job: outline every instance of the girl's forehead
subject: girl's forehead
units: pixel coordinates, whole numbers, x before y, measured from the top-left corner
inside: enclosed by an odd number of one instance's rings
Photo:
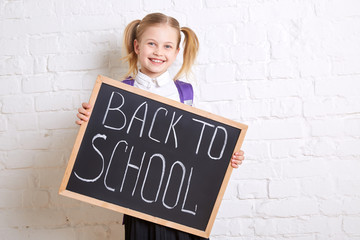
[[[179,33],[177,29],[166,24],[158,24],[156,25],[148,26],[141,35],[139,40],[143,39],[144,38],[155,38],[166,39],[174,41],[177,41]]]

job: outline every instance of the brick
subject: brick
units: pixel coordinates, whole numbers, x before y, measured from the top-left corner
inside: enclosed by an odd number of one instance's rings
[[[267,198],[268,196],[268,184],[266,180],[251,180],[247,181],[240,181],[238,184],[238,198],[241,199],[260,199]]]
[[[9,150],[7,159],[4,163],[4,166],[8,169],[19,169],[30,168],[35,166],[35,152],[31,150],[18,150],[14,151],[10,151]]]
[[[40,95],[35,98],[35,106],[37,111],[45,111],[66,110],[72,110],[74,109],[73,98],[70,94],[61,94],[55,93],[57,94],[49,94],[51,95],[46,94]]]
[[[81,90],[83,81],[88,78],[86,73],[66,73],[62,74],[58,74],[55,78],[54,82],[54,86],[55,90]]]
[[[273,120],[263,120],[265,121],[251,123],[251,128],[248,129],[246,138],[252,140],[277,139],[285,139],[302,138],[305,134],[305,125],[303,121],[299,119],[277,119]]]
[[[4,38],[0,39],[0,45],[2,46],[7,46],[0,49],[0,55],[23,55],[27,54],[28,50],[27,42],[25,38],[15,39],[11,39]]]
[[[27,77],[23,78],[22,85],[23,91],[27,93],[31,93],[48,92],[52,91],[53,87],[52,88],[53,76],[49,75],[38,75],[36,76]]]
[[[22,19],[2,19],[2,20],[0,23],[0,28],[2,35],[2,36],[6,36],[8,38],[13,38],[24,37],[26,34],[26,30],[25,21]]]
[[[325,76],[329,76],[331,73],[331,68],[330,61],[326,59],[304,59],[299,65],[299,69],[301,77],[312,77]]]
[[[360,233],[360,217],[356,216],[345,216],[343,220],[343,226],[345,233],[350,234],[359,235]]]
[[[280,168],[279,164],[270,164],[264,160],[260,163],[252,161],[245,161],[238,170],[232,177],[235,180],[250,180],[248,179],[262,180],[268,178],[276,178],[280,174],[282,173],[282,169]]]
[[[169,9],[171,6],[171,2],[164,0],[160,0],[158,1],[150,2],[146,2],[144,5],[144,9],[148,11],[152,11],[160,9],[165,10],[165,9]]]
[[[18,147],[27,150],[47,150],[51,146],[53,137],[51,133],[43,131],[44,132],[35,132],[27,131],[22,133],[21,132],[21,137],[18,141]]]
[[[210,31],[207,31],[205,35],[205,39],[204,43],[210,46],[219,45],[233,45],[235,41],[235,31],[234,27],[230,24],[225,24],[223,25],[216,25],[212,27]],[[217,37],[220,36],[225,36],[221,38]]]
[[[2,18],[13,19],[22,18],[24,15],[24,3],[19,1],[11,1],[9,2],[5,2],[2,11]]]
[[[344,200],[343,207],[344,208],[339,208],[346,214],[360,214],[360,200],[355,198],[353,199],[347,198]]]
[[[39,37],[31,37],[29,40],[29,50],[31,54],[38,55],[51,54],[55,54],[59,52],[59,48],[58,37],[56,36],[43,36]]]
[[[334,180],[330,179],[315,177],[314,178],[302,179],[301,184],[301,192],[303,196],[314,197],[324,198],[328,198],[336,195],[336,189],[335,185]]]
[[[359,147],[360,141],[359,139],[356,139],[352,140],[346,140],[342,141],[338,144],[337,151],[338,155],[341,156],[360,156],[360,149]]]
[[[55,15],[54,2],[52,1],[38,0],[36,0],[32,2],[24,2],[24,12],[25,17],[30,18],[41,17],[46,16],[50,17],[53,15]]]
[[[327,115],[348,114],[358,113],[360,110],[360,97],[355,97],[339,98],[334,96],[329,98],[318,98],[308,99],[304,100],[304,115],[307,117],[318,117]]]
[[[266,70],[266,64],[261,62],[257,63],[245,64],[240,64],[239,69],[238,78],[242,80],[265,80],[267,75]]]
[[[245,100],[240,102],[240,105],[241,117],[245,119],[255,119],[263,117],[270,117],[270,112],[271,110],[269,101],[263,101],[253,100],[247,101],[249,100]]]
[[[302,156],[304,153],[305,144],[304,140],[300,139],[294,139],[296,140],[290,139],[287,139],[283,140],[279,140],[273,141],[270,143],[271,155],[272,158],[282,158],[295,157]]]
[[[5,132],[7,130],[8,126],[8,118],[7,120],[6,116],[1,115],[0,118],[0,132]]]
[[[98,32],[85,32],[85,33],[70,35],[60,36],[58,40],[59,49],[62,54],[67,53],[93,52],[102,52],[117,48],[118,42],[120,40],[118,35],[114,33],[104,32],[96,33]],[[116,60],[120,62],[120,56]]]
[[[244,141],[244,142],[241,149],[245,151],[245,157],[246,161],[248,160],[265,161],[270,158],[270,147],[268,142],[250,141]]]
[[[283,1],[277,2],[267,2],[260,4],[254,4],[250,5],[249,9],[250,15],[251,20],[255,22],[273,22],[275,23],[288,20],[298,19],[307,15],[312,9],[311,4],[305,4],[293,2]]]
[[[336,188],[339,195],[353,197],[359,198],[360,197],[360,193],[356,190],[358,190],[360,186],[360,180],[359,182],[358,178],[345,178],[341,179],[341,178],[337,181],[336,186]]]
[[[21,87],[21,77],[15,76],[3,76],[1,77],[0,78],[0,95],[11,95],[15,94],[20,93]]]
[[[244,201],[224,200],[220,206],[217,217],[220,218],[226,218],[245,217],[250,217],[252,214],[252,205],[249,201],[245,201]],[[236,206],[236,208],[233,207]]]
[[[206,81],[209,83],[216,83],[231,82],[235,81],[235,78],[236,66],[232,64],[227,64],[225,65],[211,65],[206,68],[205,77],[206,75]]]
[[[222,3],[217,2],[219,1],[213,0],[207,0],[205,1],[206,7],[210,8],[214,8],[229,7],[236,7],[236,1],[234,0],[228,0],[222,1]]]
[[[0,209],[9,208],[21,208],[22,206],[22,201],[23,195],[22,191],[5,189],[0,189]]]
[[[301,96],[302,97],[309,96],[313,91],[313,86],[311,81],[304,79],[297,80],[295,79],[278,79],[276,80],[269,81],[249,82],[248,84],[250,91],[251,96],[255,98],[265,98],[288,97],[297,97]]]
[[[260,23],[252,22],[248,22],[244,23],[240,23],[236,29],[237,43],[244,43],[252,45],[262,44],[267,41],[267,28],[264,24]]]
[[[5,209],[0,210],[1,215],[4,216],[0,220],[0,225],[2,228],[6,226],[7,227],[58,227],[66,225],[66,219],[64,214],[62,211],[53,209],[51,210],[46,208],[46,209]]]
[[[345,3],[341,1],[335,1],[328,4],[322,4],[318,3],[314,6],[318,6],[318,13],[322,16],[329,16],[338,17],[351,16],[358,15],[359,13],[359,9],[352,7],[357,5],[359,3],[355,0],[348,0],[346,1],[345,2],[346,4],[342,4]]]
[[[141,4],[141,0],[135,0],[133,1],[128,1],[122,2],[118,1],[112,2],[113,9],[112,10],[119,13],[123,13],[124,8],[127,12],[131,11],[132,12],[137,12],[142,5]]]
[[[13,150],[18,148],[18,140],[16,134],[14,134],[14,132],[7,131],[5,132],[0,132],[0,150]]]
[[[201,100],[206,101],[216,101],[223,100],[221,101],[232,100],[237,100],[245,97],[242,95],[245,91],[245,86],[241,83],[229,83],[227,84],[209,84],[202,87],[200,95],[201,96]]]
[[[34,73],[34,74],[45,73],[49,72],[48,71],[47,66],[47,57],[37,56],[35,56],[34,59],[34,65],[33,63],[34,71],[33,69]]]
[[[21,113],[19,114],[13,114],[9,115],[9,128],[12,129],[23,131],[24,130],[36,130],[38,127],[37,115],[34,113],[26,114],[28,113]]]
[[[269,70],[269,74],[272,79],[279,79],[286,78],[284,79],[290,78],[294,78],[298,76],[298,73],[295,66],[293,62],[289,60],[278,60],[276,61],[271,61],[269,65],[268,66]]]
[[[300,160],[299,158],[297,161],[292,159],[290,162],[291,158],[286,162],[282,164],[282,169],[283,177],[290,178],[294,178],[315,177],[328,176],[329,170],[328,162],[324,160],[313,158],[309,158],[314,160],[305,159],[307,158]]]
[[[201,9],[202,5],[203,5],[201,1],[183,0],[174,0],[174,8],[178,10],[182,10],[182,11],[191,9],[191,10],[195,9],[197,10]]]
[[[66,216],[69,220],[69,222],[73,225],[77,225],[81,224],[84,225],[97,224],[98,222],[102,222],[106,224],[108,223],[112,223],[115,221],[122,221],[122,216],[119,212],[113,211],[99,207],[90,205],[86,203],[82,203],[79,207],[73,208],[68,208],[65,210]]]
[[[339,199],[334,198],[332,199],[327,199],[321,200],[319,204],[319,208],[321,213],[327,216],[337,216],[342,214],[343,212],[343,204],[341,200]]]
[[[353,57],[348,57],[347,59],[341,60],[333,60],[332,64],[333,66],[333,73],[339,75],[345,75],[360,74],[360,68],[358,60],[357,62],[355,56]],[[342,85],[342,83],[339,83],[339,85]]]
[[[3,103],[2,112],[5,113],[25,113],[32,112],[34,109],[34,102],[32,96],[27,95],[21,96],[15,95],[17,96],[11,96],[3,97]]]
[[[31,57],[25,56],[0,56],[0,75],[24,74],[28,74],[32,73],[33,69],[33,60]]]
[[[106,54],[83,54],[81,55],[58,55],[49,57],[48,68],[52,71],[56,71],[60,72],[65,71],[76,71],[83,70],[98,69],[103,68],[108,66],[109,56]]]
[[[360,88],[360,81],[359,77],[355,76],[344,76],[342,77],[338,77],[330,79],[316,81],[315,84],[315,94],[319,96],[347,96],[345,97],[354,96],[359,96]]]
[[[61,23],[57,23],[60,25],[55,27],[53,31],[58,31],[60,27],[61,31],[73,33],[89,31],[98,31],[111,30],[115,29],[124,28],[122,18],[122,16],[105,14],[103,15],[88,15],[82,14],[84,15],[71,15],[65,18],[61,18],[49,19],[52,21],[57,21],[61,20]],[[47,32],[46,29],[42,32]],[[51,24],[49,28],[50,31]],[[136,18],[132,19],[133,20]]]
[[[301,100],[297,98],[287,98],[285,99],[273,99],[270,102],[271,116],[279,118],[300,117],[302,116],[303,110],[303,105]]]
[[[331,119],[332,118],[326,118],[328,119],[320,120],[315,120],[309,121],[309,123],[311,131],[311,135],[317,137],[326,137],[326,136],[330,137],[343,136],[344,134],[344,126],[345,128],[344,120],[335,118]]]
[[[107,233],[107,226],[101,225],[97,225],[93,226],[82,226],[77,229],[77,239],[93,239],[91,238],[100,239],[106,239],[108,234]]]
[[[25,190],[23,194],[23,208],[47,208],[49,207],[50,197],[49,193],[45,190],[36,190],[30,189],[32,190]]]
[[[318,214],[319,211],[317,202],[315,200],[301,199],[299,198],[295,200],[276,200],[266,201],[258,205],[256,209],[257,213],[263,216],[272,217],[290,217],[306,215]]]
[[[344,122],[345,135],[350,136],[359,136],[360,134],[360,119],[345,119]]]
[[[245,236],[251,236],[253,232],[253,220],[251,219],[245,218],[241,218],[238,220],[233,219],[231,220],[225,220],[221,219],[221,220],[216,219],[214,223],[214,225],[211,232],[211,239],[218,239],[218,237],[227,236],[226,240],[230,236],[242,236],[242,238]]]
[[[230,54],[231,54],[231,60],[232,60],[241,64],[247,63],[250,61],[261,62],[265,62],[267,59],[267,53],[269,50],[269,45],[265,43],[264,43],[256,45],[242,44],[241,44],[234,46]]]
[[[280,198],[299,197],[301,196],[300,188],[300,184],[299,180],[291,179],[284,179],[282,180],[270,180],[269,185],[269,197],[272,198],[276,199]]]
[[[75,128],[76,126],[75,121],[77,120],[76,113],[71,111],[72,112],[48,112],[40,113],[38,116],[39,120],[39,128],[41,129],[45,129],[49,130],[54,129],[68,129]]]
[[[230,102],[212,102],[210,105],[209,103],[201,104],[196,103],[196,107],[209,112],[234,120],[239,120],[240,113],[239,104],[237,101],[232,101]]]
[[[202,11],[196,13],[189,13],[188,16],[188,22],[189,26],[206,26],[214,24],[220,24],[229,23],[240,22],[243,20],[247,20],[248,18],[248,14],[246,10],[247,9],[235,9],[237,8],[229,9],[225,8],[221,9],[217,9],[213,8],[215,9],[205,9]]]
[[[9,170],[1,171],[0,174],[0,189],[3,189],[18,190],[18,191],[30,188],[34,188],[36,186],[37,182],[37,177],[33,170],[31,169],[18,169],[16,170]],[[0,223],[2,219],[4,218],[0,218]]]

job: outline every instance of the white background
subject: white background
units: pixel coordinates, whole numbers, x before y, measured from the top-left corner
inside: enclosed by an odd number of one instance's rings
[[[234,171],[212,231],[212,240],[360,240],[360,2],[355,0],[226,0],[222,1],[210,0],[130,0],[0,0],[0,239],[12,240],[25,239],[41,240],[56,239],[123,239],[122,215],[108,210],[59,196],[58,191],[78,129],[74,123],[77,109],[82,101],[87,101],[96,78],[100,74],[120,80],[126,66],[120,62],[123,29],[129,21],[141,18],[148,13],[160,11],[178,19],[182,26],[191,27],[198,35],[201,47],[194,72],[198,90],[198,107],[249,125],[249,129],[243,147],[247,159],[238,170]],[[171,70],[174,74],[179,68],[180,58]]]

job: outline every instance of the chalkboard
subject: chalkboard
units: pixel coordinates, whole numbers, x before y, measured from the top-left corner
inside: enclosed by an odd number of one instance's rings
[[[230,160],[233,153],[241,147],[247,129],[245,125],[136,88],[103,76],[98,77],[89,102],[94,106],[89,121],[81,126],[59,191],[63,195],[170,227],[204,237],[209,237],[224,192],[232,171]]]

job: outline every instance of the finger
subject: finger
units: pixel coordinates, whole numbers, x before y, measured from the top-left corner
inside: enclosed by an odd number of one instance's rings
[[[90,119],[88,117],[83,114],[79,113],[78,112],[77,116],[81,122],[81,119],[83,121],[87,121]]]
[[[77,120],[74,122],[78,125],[83,125],[81,124],[85,122],[81,120]]]
[[[89,116],[90,114],[90,112],[83,108],[79,108],[78,111],[79,113],[84,115]]]
[[[234,168],[238,168],[239,167],[238,164],[232,161],[231,164],[232,167]]]
[[[82,107],[86,110],[90,110],[92,108],[91,104],[84,102],[83,104],[82,102]]]
[[[239,156],[243,156],[244,155],[244,151],[240,150],[239,151],[234,153],[234,155]]]

